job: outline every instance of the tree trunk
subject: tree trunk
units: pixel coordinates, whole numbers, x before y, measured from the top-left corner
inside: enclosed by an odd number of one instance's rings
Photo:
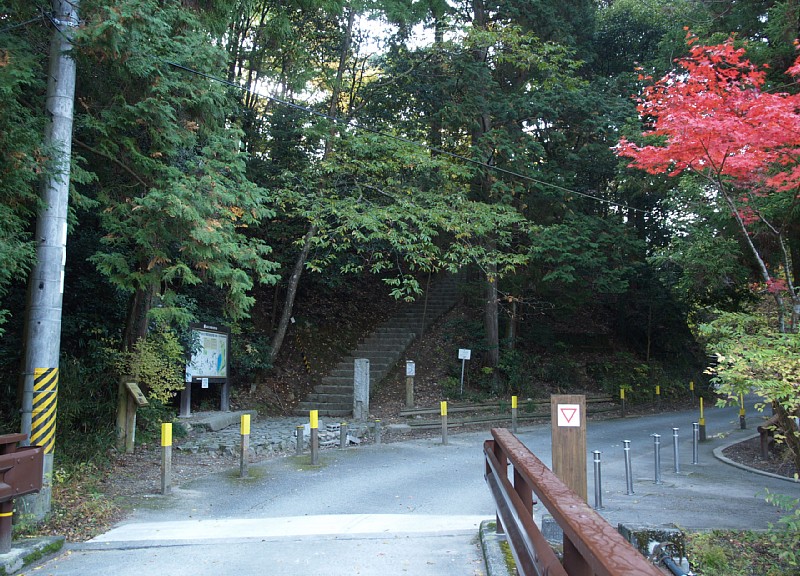
[[[137,341],[145,337],[147,333],[149,311],[152,307],[155,294],[155,287],[151,286],[146,289],[137,289],[132,296],[130,300],[128,313],[122,343],[122,350],[127,351],[132,350]]]
[[[499,364],[499,327],[497,277],[496,265],[492,265],[486,275],[484,313],[484,326],[486,337],[486,354],[487,362],[491,367],[496,368]]]
[[[312,241],[317,229],[315,225],[311,224],[305,236],[302,249],[296,260],[294,268],[288,284],[287,291],[278,327],[273,337],[270,348],[269,361],[271,365],[275,362],[282,346],[292,314],[294,302],[302,273],[310,250]]]
[[[277,330],[272,340],[269,358],[270,364],[274,364],[282,346],[292,314],[294,302],[301,275],[310,250],[313,238],[317,231],[317,226],[310,223],[303,242],[303,247],[296,261],[289,283],[285,300]],[[344,73],[347,63],[347,58],[351,47],[355,13],[352,7],[349,11],[347,23],[341,49],[336,77],[332,90],[329,108],[329,115],[335,119],[338,115],[338,102],[341,92]],[[336,124],[331,127],[329,135],[325,142],[323,160],[327,159],[332,151],[332,142],[336,132]]]

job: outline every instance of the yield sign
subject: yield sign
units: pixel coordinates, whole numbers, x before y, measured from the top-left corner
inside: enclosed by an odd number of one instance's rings
[[[557,404],[557,427],[580,427],[581,416],[580,413],[580,404]]]

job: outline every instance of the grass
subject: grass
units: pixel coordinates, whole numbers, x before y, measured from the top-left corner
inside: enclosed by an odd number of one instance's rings
[[[791,566],[788,561],[781,557],[781,547],[775,544],[770,532],[713,530],[712,531],[687,534],[687,554],[695,573],[699,576],[797,576],[800,572],[800,566]]]

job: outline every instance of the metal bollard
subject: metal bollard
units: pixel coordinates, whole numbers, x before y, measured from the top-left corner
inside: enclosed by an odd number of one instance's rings
[[[304,446],[304,426],[296,426],[296,455],[302,455]]]
[[[347,422],[342,422],[340,425],[340,449],[345,449],[348,444],[348,426]]]
[[[698,454],[699,430],[699,423],[697,422],[692,423],[693,429],[693,449],[692,464],[697,465],[699,462]]]
[[[680,473],[679,452],[679,428],[673,428],[673,442],[674,464],[674,470],[675,474]]]
[[[660,468],[661,464],[660,459],[660,440],[661,436],[658,434],[651,434],[654,439],[654,452],[655,474],[655,484],[661,484],[661,472]]]
[[[593,453],[594,474],[595,488],[595,503],[594,508],[598,510],[603,508],[602,499],[602,489],[601,466],[601,452],[596,449]]]
[[[380,419],[376,419],[378,420],[375,420],[375,441],[376,445],[380,445],[382,442],[382,424]]]
[[[624,448],[625,471],[626,477],[626,495],[632,495],[634,494],[630,448],[631,441],[627,440],[623,440]]]

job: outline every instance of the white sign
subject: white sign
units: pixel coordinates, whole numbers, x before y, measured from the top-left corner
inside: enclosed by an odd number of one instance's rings
[[[581,419],[580,408],[580,404],[557,404],[557,427],[580,427]]]
[[[406,376],[415,376],[415,365],[414,361],[406,361]]]
[[[459,349],[458,355],[458,359],[461,360],[470,360],[471,356],[471,350],[469,349]]]
[[[206,389],[209,387],[209,378],[205,377],[203,378],[201,378],[201,388]]]

